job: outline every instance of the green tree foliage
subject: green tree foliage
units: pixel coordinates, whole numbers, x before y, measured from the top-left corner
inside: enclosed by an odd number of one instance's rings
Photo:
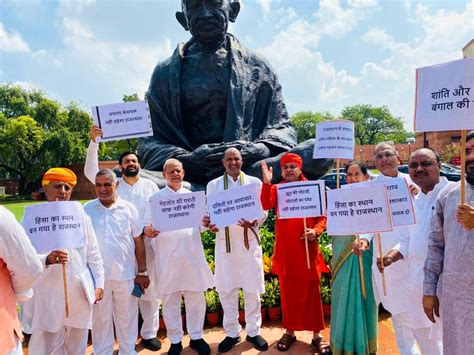
[[[297,135],[298,144],[312,138],[315,138],[315,128],[317,123],[329,120],[333,120],[335,117],[331,113],[327,112],[320,112],[302,111],[294,114],[291,118],[292,123]]]
[[[395,142],[393,143],[405,143],[408,134],[403,127],[403,122],[401,118],[392,115],[386,106],[378,107],[374,107],[370,105],[357,105],[344,108],[340,116],[355,122],[355,131],[356,143],[366,145],[376,144],[380,142],[390,140]]]
[[[38,90],[27,91],[18,86],[3,83],[0,87],[0,172],[16,176],[20,179],[20,194],[26,194],[37,188],[42,174],[49,168],[53,166],[65,166],[79,163],[84,160],[88,139],[87,133],[91,123],[91,117],[76,104],[72,103],[67,106],[63,106],[59,103],[46,97],[44,93]]]

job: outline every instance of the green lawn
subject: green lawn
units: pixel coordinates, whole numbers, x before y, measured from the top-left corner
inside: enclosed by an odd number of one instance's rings
[[[44,202],[46,201],[25,201],[19,202],[11,201],[0,201],[0,205],[2,205],[13,213],[18,221],[20,221],[23,216],[24,210],[25,207],[34,204]],[[87,200],[82,200],[81,203],[83,203],[87,202]]]

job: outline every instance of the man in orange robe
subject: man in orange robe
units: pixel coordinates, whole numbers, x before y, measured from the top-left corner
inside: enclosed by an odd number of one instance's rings
[[[281,219],[276,217],[276,236],[274,252],[272,263],[274,272],[278,275],[281,295],[283,326],[287,330],[276,346],[279,351],[286,351],[296,339],[294,331],[313,331],[313,339],[312,344],[319,353],[325,353],[328,344],[323,343],[319,332],[325,328],[320,291],[320,282],[319,271],[324,265],[320,265],[319,250],[317,238],[326,228],[326,217],[306,218],[306,232],[303,218]],[[280,162],[283,180],[281,184],[289,182],[303,181],[307,180],[302,173],[302,157],[292,153],[283,154]],[[271,166],[269,169],[263,161],[262,166],[263,183],[261,197],[261,201],[264,209],[277,208],[277,185],[271,185],[273,172]],[[309,249],[310,269],[307,268],[306,259],[305,242],[303,237],[307,237],[309,242]]]

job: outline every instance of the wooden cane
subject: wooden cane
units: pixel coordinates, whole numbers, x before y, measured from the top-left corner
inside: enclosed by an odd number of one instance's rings
[[[461,130],[461,190],[460,203],[463,204],[465,203],[465,171],[466,151],[466,139],[467,131],[465,130]]]
[[[380,233],[376,233],[377,243],[378,241],[379,256],[381,260],[381,273],[382,281],[383,293],[385,297],[387,295],[384,271],[383,254],[381,238]]]
[[[366,288],[364,276],[364,271],[362,255],[359,255],[358,258],[359,264],[360,270],[359,268],[360,274],[360,275],[362,294],[365,301],[366,298]],[[360,238],[358,234],[356,234],[356,239],[357,245],[360,245]]]
[[[310,269],[310,263],[309,252],[308,239],[306,235],[305,237],[305,247],[306,255],[307,267],[309,271]],[[304,222],[304,228],[305,234],[308,230],[306,222],[306,218],[303,218]]]
[[[62,265],[63,283],[64,290],[65,304],[65,308],[66,318],[69,318],[69,304],[68,295],[67,278],[67,274],[66,265],[64,262]]]
[[[341,159],[337,158],[336,163],[336,172],[337,170],[336,177],[336,188],[339,189],[340,185],[340,175],[339,171],[340,167],[340,160]]]

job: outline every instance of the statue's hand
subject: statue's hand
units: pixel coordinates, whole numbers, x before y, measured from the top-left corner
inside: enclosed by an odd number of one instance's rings
[[[243,159],[245,163],[250,163],[270,157],[270,150],[265,144],[261,143],[256,143],[248,142],[241,148],[241,154]]]

